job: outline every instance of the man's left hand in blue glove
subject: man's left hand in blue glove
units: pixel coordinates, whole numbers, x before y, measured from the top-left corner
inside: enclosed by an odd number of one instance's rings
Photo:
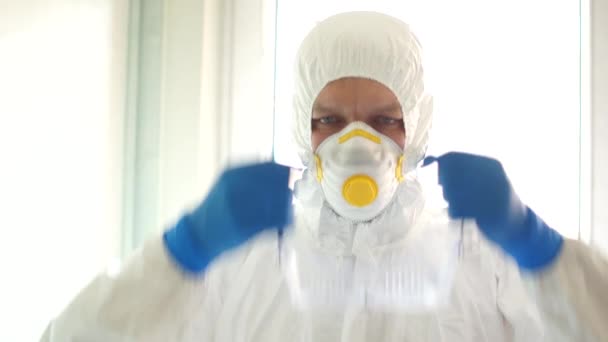
[[[529,208],[522,202],[514,191],[500,162],[494,159],[470,154],[452,152],[436,158],[431,156],[425,159],[424,166],[434,162],[438,162],[439,176],[439,182],[443,189],[444,198],[449,204],[449,213],[452,218],[470,218],[475,220],[480,229],[488,239],[496,243],[507,253],[513,257],[521,268],[531,270],[543,268],[556,259],[562,247],[563,239],[560,234],[548,226]]]

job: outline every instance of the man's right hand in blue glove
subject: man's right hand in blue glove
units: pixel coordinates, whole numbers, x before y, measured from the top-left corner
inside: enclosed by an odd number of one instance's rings
[[[186,270],[195,273],[202,272],[212,260],[225,251],[239,246],[261,231],[268,229],[281,229],[291,223],[291,192],[288,186],[290,168],[273,163],[264,163],[231,169],[224,172],[199,207],[190,214],[183,217],[176,226],[164,234],[165,245],[176,261]]]
[[[443,189],[444,197],[449,204],[449,213],[452,218],[474,218],[478,226],[488,239],[494,242],[514,258],[522,269],[535,270],[543,268],[556,259],[561,249],[563,237],[551,228],[518,198],[500,162],[494,159],[465,153],[452,152],[436,158],[432,157],[426,158],[424,165],[434,162],[439,163],[439,182]]]

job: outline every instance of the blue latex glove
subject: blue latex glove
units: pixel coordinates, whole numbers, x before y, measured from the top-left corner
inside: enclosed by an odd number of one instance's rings
[[[559,234],[544,223],[533,211],[523,204],[513,189],[502,166],[499,161],[490,158],[463,153],[452,152],[437,158],[429,157],[425,159],[423,167],[433,162],[438,162],[439,182],[443,189],[443,195],[449,206],[449,213],[452,218],[474,218],[482,233],[501,247],[517,261],[520,267],[527,269],[536,269],[544,267],[553,261],[559,253],[563,240]]]
[[[164,234],[165,245],[174,258],[184,269],[196,273],[203,271],[211,261],[224,251],[237,247],[258,233],[266,229],[280,229],[291,223],[291,192],[288,187],[289,175],[289,168],[273,163],[260,164],[230,169],[224,172],[201,205],[190,214],[183,217],[174,228]]]

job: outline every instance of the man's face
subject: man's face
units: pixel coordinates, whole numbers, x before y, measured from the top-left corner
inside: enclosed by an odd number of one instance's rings
[[[390,89],[378,82],[363,78],[344,78],[329,83],[323,89],[318,96],[313,106],[311,128],[312,126],[312,144],[313,152],[328,137],[338,132],[352,122],[361,121],[372,127],[377,131],[389,137],[403,149],[405,140],[405,131],[401,107],[398,100]]]

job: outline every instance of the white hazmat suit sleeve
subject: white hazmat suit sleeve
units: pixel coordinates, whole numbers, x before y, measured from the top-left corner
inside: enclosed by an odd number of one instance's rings
[[[576,240],[565,239],[561,252],[556,261],[545,269],[534,273],[522,274],[531,296],[536,302],[539,308],[545,329],[546,341],[608,341],[608,261],[599,251]]]
[[[208,275],[195,277],[182,271],[173,261],[164,246],[162,236],[148,242],[128,260],[125,266],[116,276],[101,274],[93,280],[47,328],[41,341],[46,342],[88,341],[174,341],[177,335],[184,341],[196,340],[209,341],[213,333],[213,310],[218,307],[220,298],[209,285]],[[196,320],[197,327],[190,326]],[[203,318],[193,320],[193,316]],[[185,336],[191,333],[195,336]]]

